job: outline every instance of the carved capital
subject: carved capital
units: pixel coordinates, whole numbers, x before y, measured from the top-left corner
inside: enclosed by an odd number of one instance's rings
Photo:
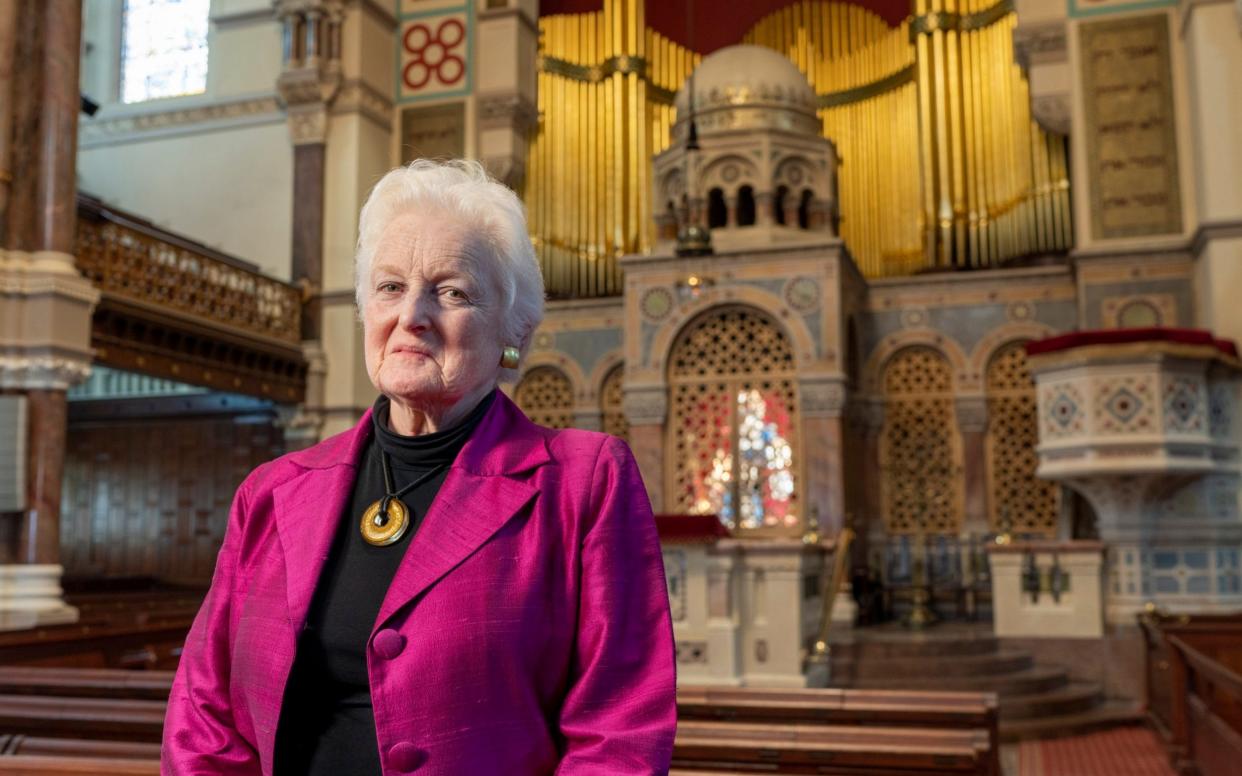
[[[326,105],[322,103],[290,107],[287,116],[291,139],[294,145],[325,143],[328,126],[328,111]]]
[[[71,355],[48,353],[31,354],[18,352],[0,353],[0,388],[7,389],[42,390],[64,390],[85,380],[90,375],[91,359],[89,354]]]
[[[820,417],[837,418],[841,417],[846,405],[847,391],[843,377],[830,379],[812,379],[804,380],[798,385],[803,415],[807,417]]]
[[[514,93],[501,93],[479,96],[477,102],[479,127],[483,129],[510,128],[523,135],[535,127],[538,121],[538,112],[536,106],[522,95]]]
[[[667,389],[663,386],[641,388],[626,388],[624,392],[623,409],[628,422],[632,425],[663,425],[667,416]]]
[[[986,397],[981,396],[965,396],[954,399],[956,418],[960,431],[964,433],[983,433],[987,430],[988,416]]]
[[[1069,93],[1033,96],[1031,102],[1032,115],[1044,129],[1062,135],[1069,135],[1071,131],[1071,102]]]
[[[1064,20],[1023,24],[1016,27],[1013,34],[1013,42],[1016,61],[1025,69],[1038,65],[1065,62],[1068,56],[1067,26]]]

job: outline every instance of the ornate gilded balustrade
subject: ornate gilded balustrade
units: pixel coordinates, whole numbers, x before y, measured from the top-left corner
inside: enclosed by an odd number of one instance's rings
[[[79,204],[77,267],[102,291],[205,318],[213,322],[293,344],[299,343],[300,292],[295,286],[264,276],[253,266],[110,209],[93,200],[81,198]]]
[[[78,195],[77,267],[104,295],[94,320],[92,343],[102,364],[199,385],[285,401],[299,401],[304,391],[305,369],[300,336],[301,293],[297,287],[263,275],[255,266],[159,228],[142,219],[107,206],[91,197]]]

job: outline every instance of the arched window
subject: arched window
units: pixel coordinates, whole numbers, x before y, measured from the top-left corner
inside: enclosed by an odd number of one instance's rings
[[[600,405],[602,424],[601,431],[628,440],[629,425],[623,409],[623,364],[619,364],[609,371],[602,384],[600,391]]]
[[[168,97],[201,93],[205,91],[208,65],[208,37],[210,0],[126,0],[123,13],[121,80],[121,100],[130,103]]]
[[[533,422],[552,428],[567,428],[572,426],[573,393],[570,381],[561,371],[552,367],[542,366],[530,369],[522,378],[514,389],[514,401]]]
[[[805,230],[810,228],[810,219],[811,209],[814,199],[814,195],[811,190],[807,189],[802,192],[799,203],[798,212],[798,227]]]
[[[797,481],[797,413],[793,349],[788,339],[769,317],[751,308],[733,307],[712,310],[687,325],[680,335],[669,356],[670,413],[668,446],[671,467],[669,509],[692,514],[715,514],[730,528],[784,528],[796,530],[800,520]]]
[[[1033,533],[1055,536],[1061,508],[1059,487],[1053,483],[1036,477],[1038,433],[1035,385],[1028,368],[1023,343],[1015,342],[1004,347],[994,355],[987,369],[986,394],[988,413],[988,430],[986,440],[989,494],[989,519],[994,530],[1008,529],[1016,533]]]
[[[739,188],[737,198],[736,223],[739,226],[750,226],[754,225],[756,217],[754,191],[752,187],[747,184]]]
[[[727,208],[722,189],[718,188],[714,188],[709,191],[708,212],[708,226],[713,229],[727,226]]]
[[[782,225],[786,225],[785,206],[788,195],[788,187],[784,185],[779,185],[776,190],[773,197],[773,215],[776,223]]]
[[[885,526],[890,534],[933,533],[957,534],[961,524],[963,494],[960,436],[956,430],[951,368],[947,360],[940,352],[925,346],[910,346],[892,356],[883,374],[884,406],[884,423],[880,438],[881,498]]]

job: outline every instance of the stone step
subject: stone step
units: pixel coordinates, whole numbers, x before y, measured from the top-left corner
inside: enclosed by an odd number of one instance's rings
[[[1103,701],[1103,692],[1099,684],[1091,682],[1072,682],[1064,686],[1050,691],[1031,694],[1005,696],[1000,702],[999,709],[1001,721],[1070,715],[1087,711]]]
[[[1010,742],[1025,739],[1050,738],[1080,734],[1094,730],[1143,723],[1144,715],[1140,705],[1134,702],[1109,700],[1087,710],[1075,713],[1045,717],[1038,717],[1000,720],[1000,736],[1003,741]]]
[[[978,655],[996,652],[999,648],[999,640],[990,634],[970,635],[956,634],[945,636],[933,634],[900,634],[896,637],[888,633],[881,637],[861,635],[853,640],[833,644],[833,655],[849,659],[861,655],[871,659],[903,659]]]
[[[1017,650],[1002,650],[980,654],[963,654],[909,658],[878,657],[868,651],[851,661],[847,659],[834,663],[834,675],[843,676],[889,678],[905,677],[914,678],[929,677],[938,678],[1008,674],[1030,669],[1035,662],[1029,653]]]
[[[872,689],[903,689],[995,692],[1003,699],[1007,697],[1050,692],[1067,684],[1068,679],[1064,669],[1045,666],[1036,666],[1019,671],[1005,674],[957,676],[946,676],[930,674],[919,676],[865,676],[856,678],[833,673],[831,686],[853,687]]]

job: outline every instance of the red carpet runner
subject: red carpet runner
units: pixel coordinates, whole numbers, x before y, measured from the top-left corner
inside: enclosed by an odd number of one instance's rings
[[[1019,744],[1019,776],[1177,776],[1169,764],[1164,750],[1153,732],[1143,727],[1127,727],[1072,737],[1040,741],[1024,741]]]

